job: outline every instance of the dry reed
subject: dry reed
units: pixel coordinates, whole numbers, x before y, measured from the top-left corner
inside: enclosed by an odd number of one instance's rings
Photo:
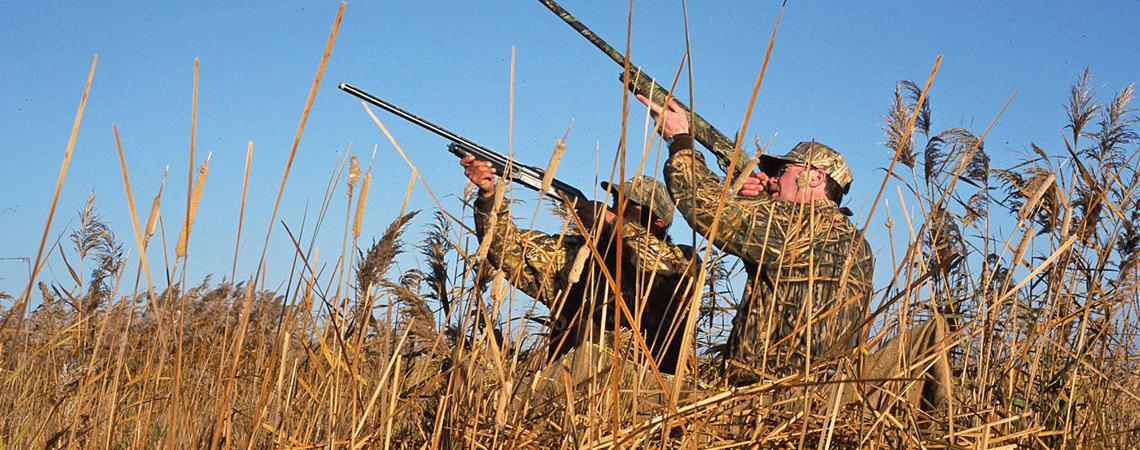
[[[941,409],[924,409],[895,395],[916,381],[905,374],[936,363],[932,357],[904,358],[887,378],[837,381],[830,374],[860,365],[860,355],[815,363],[809,371],[769,376],[751,386],[723,387],[716,353],[736,303],[739,265],[709,248],[699,284],[684,318],[689,365],[680,377],[659,373],[644,338],[637,331],[593,344],[605,355],[583,367],[593,378],[549,364],[543,331],[513,324],[498,306],[515,298],[510,275],[486,266],[466,226],[432,197],[438,210],[419,246],[420,266],[395,271],[416,212],[401,211],[373,244],[333,255],[350,274],[346,290],[339,271],[320,272],[316,249],[304,247],[286,226],[298,264],[279,293],[258,286],[264,263],[244,282],[194,285],[168,280],[143,308],[117,288],[125,275],[121,247],[89,199],[70,244],[48,246],[49,214],[41,248],[57,248],[71,278],[39,284],[40,304],[30,315],[24,311],[44,257],[42,249],[25,293],[7,310],[0,359],[0,445],[16,448],[321,448],[737,448],[1131,448],[1140,445],[1140,394],[1137,307],[1140,284],[1140,148],[1131,85],[1100,104],[1087,73],[1073,85],[1066,111],[1068,133],[1058,146],[1027,144],[1031,155],[1013,167],[991,168],[984,136],[965,129],[931,130],[930,90],[938,59],[925,86],[901,82],[884,119],[890,162],[866,221],[882,201],[889,247],[889,273],[867,316],[867,350],[931,317],[945,316],[951,327],[934,345],[949,352],[953,399]],[[145,225],[140,227],[121,145],[119,155],[138,257],[151,287],[145,250],[160,221],[161,185]],[[344,229],[356,248],[372,170],[366,171],[354,206],[352,195],[361,170],[350,164]],[[575,280],[621,293],[621,275],[604,268],[593,275],[579,267],[602,257],[593,246],[571,257]],[[296,147],[321,77],[318,69],[274,203],[274,218]],[[422,176],[381,122],[371,117],[412,169],[406,199]],[[606,314],[637,324],[633,299]],[[591,225],[570,216],[569,228],[592,244]],[[321,62],[324,68],[343,10],[341,6]],[[248,144],[239,235],[253,143]],[[893,179],[899,203],[881,196]],[[320,219],[339,184],[330,181]],[[551,173],[560,159],[564,135],[550,160]],[[57,184],[57,197],[71,155],[71,142]],[[190,193],[201,193],[202,171]],[[498,207],[511,207],[499,191]]]

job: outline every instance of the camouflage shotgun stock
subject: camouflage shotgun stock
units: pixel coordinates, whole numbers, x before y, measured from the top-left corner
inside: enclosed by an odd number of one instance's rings
[[[340,83],[339,88],[344,91],[385,110],[451,141],[448,147],[449,152],[461,158],[470,155],[489,162],[499,175],[543,194],[559,202],[566,200],[573,203],[579,200],[589,200],[583,192],[573,186],[553,178],[549,189],[543,190],[544,169],[515,162],[507,156],[485,147],[417,116],[379,98],[345,83]]]
[[[740,173],[748,164],[748,158],[742,150],[735,158],[735,164],[732,164],[735,143],[698,114],[694,112],[685,104],[673,98],[690,115],[690,132],[695,140],[703,145],[715,155],[719,166],[726,174],[730,165],[734,168],[734,173]],[[624,70],[627,59],[553,0],[538,0],[545,6],[619,65],[623,67],[621,78],[625,79]],[[638,67],[631,63],[627,88],[633,92],[651,98],[655,103],[663,105],[669,92]]]

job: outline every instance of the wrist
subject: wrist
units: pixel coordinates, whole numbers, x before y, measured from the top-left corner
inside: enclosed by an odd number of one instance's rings
[[[474,204],[476,210],[484,212],[489,212],[494,202],[494,192],[492,191],[484,196],[484,191],[479,191],[476,197]]]
[[[681,150],[694,148],[694,141],[692,136],[688,133],[678,133],[667,138],[668,144],[668,148],[671,154]]]

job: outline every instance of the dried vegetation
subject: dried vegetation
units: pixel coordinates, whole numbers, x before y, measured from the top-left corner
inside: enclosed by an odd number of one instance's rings
[[[415,247],[405,244],[414,212],[399,215],[371,245],[342,252],[333,270],[324,272],[291,234],[298,261],[283,293],[258,289],[258,272],[242,283],[174,282],[161,291],[139,290],[140,273],[127,274],[123,247],[99,216],[92,194],[67,241],[52,252],[67,264],[71,279],[39,283],[37,292],[7,300],[0,354],[0,447],[21,448],[674,448],[786,447],[793,448],[1130,448],[1140,445],[1140,382],[1136,344],[1140,241],[1136,119],[1131,85],[1100,104],[1086,72],[1071,89],[1065,138],[1054,146],[1027,142],[1028,159],[1006,169],[991,168],[983,137],[960,127],[934,131],[930,102],[923,102],[911,131],[906,126],[921,93],[917,84],[902,82],[885,117],[886,146],[899,151],[898,208],[885,208],[888,241],[873,244],[893,278],[881,281],[868,319],[871,345],[937,312],[950,320],[949,334],[939,345],[950,351],[955,384],[952,403],[932,414],[899,400],[852,408],[831,401],[826,366],[729,390],[717,376],[715,357],[729,322],[736,291],[731,258],[711,257],[695,333],[695,376],[678,382],[636,361],[636,349],[614,349],[632,375],[609,376],[604,363],[583,365],[597,375],[552,397],[544,382],[571,383],[571,373],[548,370],[541,317],[511,313],[526,308],[494,270],[473,257],[477,241],[448,214],[438,211]],[[372,171],[354,195],[361,170],[354,158],[346,181],[345,242],[356,242]],[[397,271],[395,261],[408,249],[418,250],[422,267]],[[137,233],[144,248],[155,229],[151,221]],[[880,387],[889,391],[911,380],[899,379]]]

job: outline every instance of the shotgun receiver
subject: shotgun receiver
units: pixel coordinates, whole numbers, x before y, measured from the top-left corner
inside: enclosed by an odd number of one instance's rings
[[[559,202],[563,201],[563,195],[572,203],[579,200],[589,200],[581,190],[554,178],[548,189],[543,190],[542,184],[546,173],[544,169],[515,162],[510,158],[419,117],[368,93],[345,83],[339,83],[340,89],[438,135],[452,142],[448,146],[448,151],[460,158],[470,155],[478,159],[490,162],[499,175],[543,194]]]
[[[748,158],[743,151],[735,155],[735,165],[733,161],[735,143],[687,106],[673,98],[690,115],[690,131],[694,139],[702,144],[715,155],[719,166],[726,174],[731,165],[735,174],[739,174],[748,164]],[[619,65],[623,67],[622,80],[626,79],[624,69],[627,64],[627,59],[553,0],[538,0],[545,6]],[[634,93],[643,95],[660,105],[664,105],[669,91],[659,84],[638,67],[629,62],[630,69],[626,87]]]

